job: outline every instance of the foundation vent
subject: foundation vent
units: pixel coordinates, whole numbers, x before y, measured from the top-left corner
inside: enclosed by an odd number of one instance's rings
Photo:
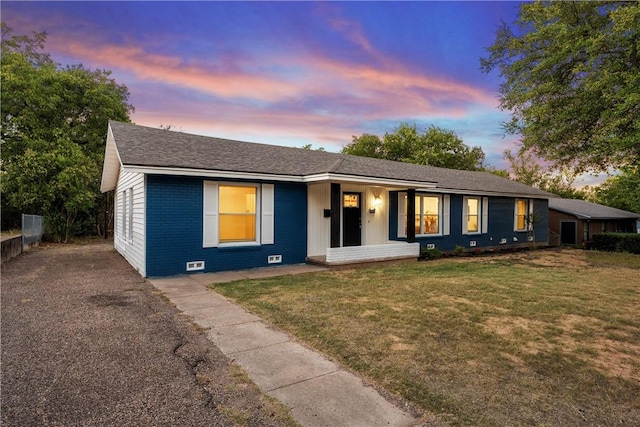
[[[436,248],[435,244],[427,244],[426,248],[429,250],[435,249]]]
[[[268,258],[268,263],[270,264],[281,263],[282,261],[282,255],[269,255]]]
[[[190,261],[186,263],[186,271],[193,271],[204,270],[205,266],[205,262],[203,261]]]
[[[469,244],[470,247],[476,247],[477,243],[476,241],[470,241]]]

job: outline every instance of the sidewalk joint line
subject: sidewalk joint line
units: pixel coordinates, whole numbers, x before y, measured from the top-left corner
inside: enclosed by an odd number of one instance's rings
[[[268,390],[267,391],[267,392],[271,392],[287,387],[316,379],[321,378],[328,375],[333,374],[342,370],[342,368],[338,367],[338,369],[328,372],[309,378],[290,383],[291,384],[284,385]]]

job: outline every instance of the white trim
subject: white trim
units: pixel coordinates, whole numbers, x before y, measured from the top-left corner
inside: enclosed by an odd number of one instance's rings
[[[277,174],[240,172],[219,170],[193,169],[189,168],[171,168],[147,166],[124,165],[123,170],[127,172],[132,172],[150,174],[177,175],[182,176],[198,176],[208,178],[225,178],[230,179],[282,181],[291,182],[312,183],[328,181],[335,181],[359,183],[374,185],[404,187],[414,187],[418,186],[429,190],[435,188],[436,184],[429,181],[425,182],[420,181],[402,180],[371,177],[342,174],[326,173],[301,176]]]
[[[360,183],[365,184],[387,186],[412,187],[420,186],[429,189],[435,188],[436,183],[431,181],[420,181],[404,180],[353,175],[329,173],[319,173],[321,174],[306,175],[302,178],[302,182],[313,183],[313,182],[330,181],[334,181]]]
[[[442,194],[457,194],[475,196],[490,196],[512,198],[523,198],[542,199],[546,200],[550,198],[550,196],[536,195],[532,195],[524,193],[508,193],[492,191],[482,191],[458,189],[451,189],[439,187],[433,189],[429,188],[421,189],[416,188],[416,193],[421,192],[426,192]]]
[[[429,193],[420,193],[416,192],[415,197],[438,197],[438,233],[415,234],[416,238],[434,237],[446,235],[450,235],[450,196],[446,195]],[[415,217],[410,224],[404,222],[407,221],[406,202],[407,193],[403,192],[398,192],[398,237],[406,237],[405,228],[405,223],[407,228],[411,226],[415,227]],[[422,209],[421,202],[419,207],[416,203],[415,211],[416,215],[420,215],[421,219],[420,228],[422,231]]]
[[[205,181],[203,183],[203,247],[205,248],[218,246],[219,241],[218,232],[218,183],[214,181]]]
[[[514,232],[527,232],[526,216],[528,213],[529,199],[517,198],[515,199],[514,200],[514,221],[513,226]],[[518,202],[520,201],[524,201],[525,205],[525,213],[524,211],[525,219],[525,226],[523,229],[519,229],[518,226]]]
[[[261,223],[262,227],[261,238],[261,244],[274,244],[275,235],[274,220],[274,184],[262,184],[261,193]]]
[[[443,203],[442,210],[443,214],[442,227],[442,235],[450,235],[450,195],[443,195]]]
[[[481,232],[484,234],[488,233],[488,222],[489,202],[489,198],[487,197],[482,197],[482,223]]]
[[[218,247],[236,247],[259,246],[262,244],[274,244],[274,184],[262,184],[246,182],[234,182],[203,180],[203,248]],[[226,186],[233,186],[252,187],[256,189],[256,227],[255,232],[256,240],[239,242],[220,242],[220,235],[219,188],[221,185]]]
[[[467,235],[476,235],[481,234],[482,226],[481,222],[482,220],[482,198],[473,196],[463,196],[462,217],[462,234]],[[468,208],[468,202],[470,199],[477,200],[477,231],[468,231],[468,216],[469,215]]]
[[[406,208],[405,210],[407,194],[406,192],[398,192],[398,216],[397,237],[406,237],[405,226],[407,218],[406,217]]]

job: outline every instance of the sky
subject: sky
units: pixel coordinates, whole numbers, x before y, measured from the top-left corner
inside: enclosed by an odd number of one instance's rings
[[[64,65],[81,64],[90,69],[111,69],[114,80],[128,87],[135,110],[131,117],[134,123],[151,127],[167,126],[190,133],[272,144],[301,147],[308,144],[335,152],[363,133],[383,135],[405,122],[426,129],[430,124],[452,130],[468,145],[482,147],[489,165],[506,168],[502,152],[517,145],[518,136],[504,134],[501,125],[510,116],[498,108],[497,94],[501,79],[498,73],[482,74],[479,61],[493,41],[500,22],[514,23],[518,10],[518,2],[245,2],[114,2],[19,2],[1,1],[1,20],[18,34],[47,31],[46,49],[55,61]]]

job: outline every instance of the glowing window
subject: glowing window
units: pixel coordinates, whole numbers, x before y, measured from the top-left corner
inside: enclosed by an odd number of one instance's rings
[[[466,232],[479,232],[479,212],[480,200],[477,198],[467,198],[467,223]]]
[[[221,243],[256,241],[256,210],[257,188],[244,186],[226,186],[220,185],[219,190],[219,238]]]
[[[415,235],[440,234],[440,196],[415,196]]]
[[[515,212],[516,220],[516,231],[526,231],[526,226],[527,210],[528,212],[527,205],[527,201],[519,199],[516,202],[516,214]]]

